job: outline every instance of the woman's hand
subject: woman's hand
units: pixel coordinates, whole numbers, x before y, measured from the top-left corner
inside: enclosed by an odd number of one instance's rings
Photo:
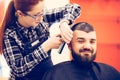
[[[71,29],[70,25],[67,24],[69,23],[66,19],[65,21],[63,20],[60,24],[61,38],[62,36],[63,41],[67,42],[65,43],[70,43],[71,40],[73,36],[73,31]]]
[[[41,45],[43,49],[47,52],[51,49],[55,49],[59,48],[59,47],[62,43],[63,41],[61,37],[59,36],[61,35],[55,35],[57,36],[53,36],[49,38],[47,39],[49,40],[47,40]]]

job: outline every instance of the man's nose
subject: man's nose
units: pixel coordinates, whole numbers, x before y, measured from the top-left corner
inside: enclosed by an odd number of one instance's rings
[[[84,48],[86,48],[90,49],[91,48],[91,44],[89,42],[85,42],[84,44]]]

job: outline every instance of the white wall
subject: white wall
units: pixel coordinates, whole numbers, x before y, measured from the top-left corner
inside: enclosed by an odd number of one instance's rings
[[[51,8],[55,8],[63,6],[71,1],[67,0],[45,0],[45,4],[46,8],[51,9]]]
[[[3,56],[4,55],[0,55],[0,67],[1,65],[0,73],[0,77],[9,77],[9,72],[10,70]]]

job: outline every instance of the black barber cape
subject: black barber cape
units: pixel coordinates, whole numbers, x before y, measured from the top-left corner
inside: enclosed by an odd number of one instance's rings
[[[120,73],[117,71],[112,67],[108,65],[102,63],[98,63],[94,62],[90,64],[92,65],[86,66],[88,67],[81,66],[75,63],[77,62],[74,61],[69,61],[61,63],[60,63],[56,65],[50,70],[45,74],[42,80],[120,80]]]

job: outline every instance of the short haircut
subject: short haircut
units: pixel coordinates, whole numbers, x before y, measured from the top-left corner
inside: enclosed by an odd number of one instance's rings
[[[86,22],[79,22],[75,24],[74,24],[72,28],[73,32],[75,30],[80,30],[88,33],[92,31],[95,31],[93,26]]]

